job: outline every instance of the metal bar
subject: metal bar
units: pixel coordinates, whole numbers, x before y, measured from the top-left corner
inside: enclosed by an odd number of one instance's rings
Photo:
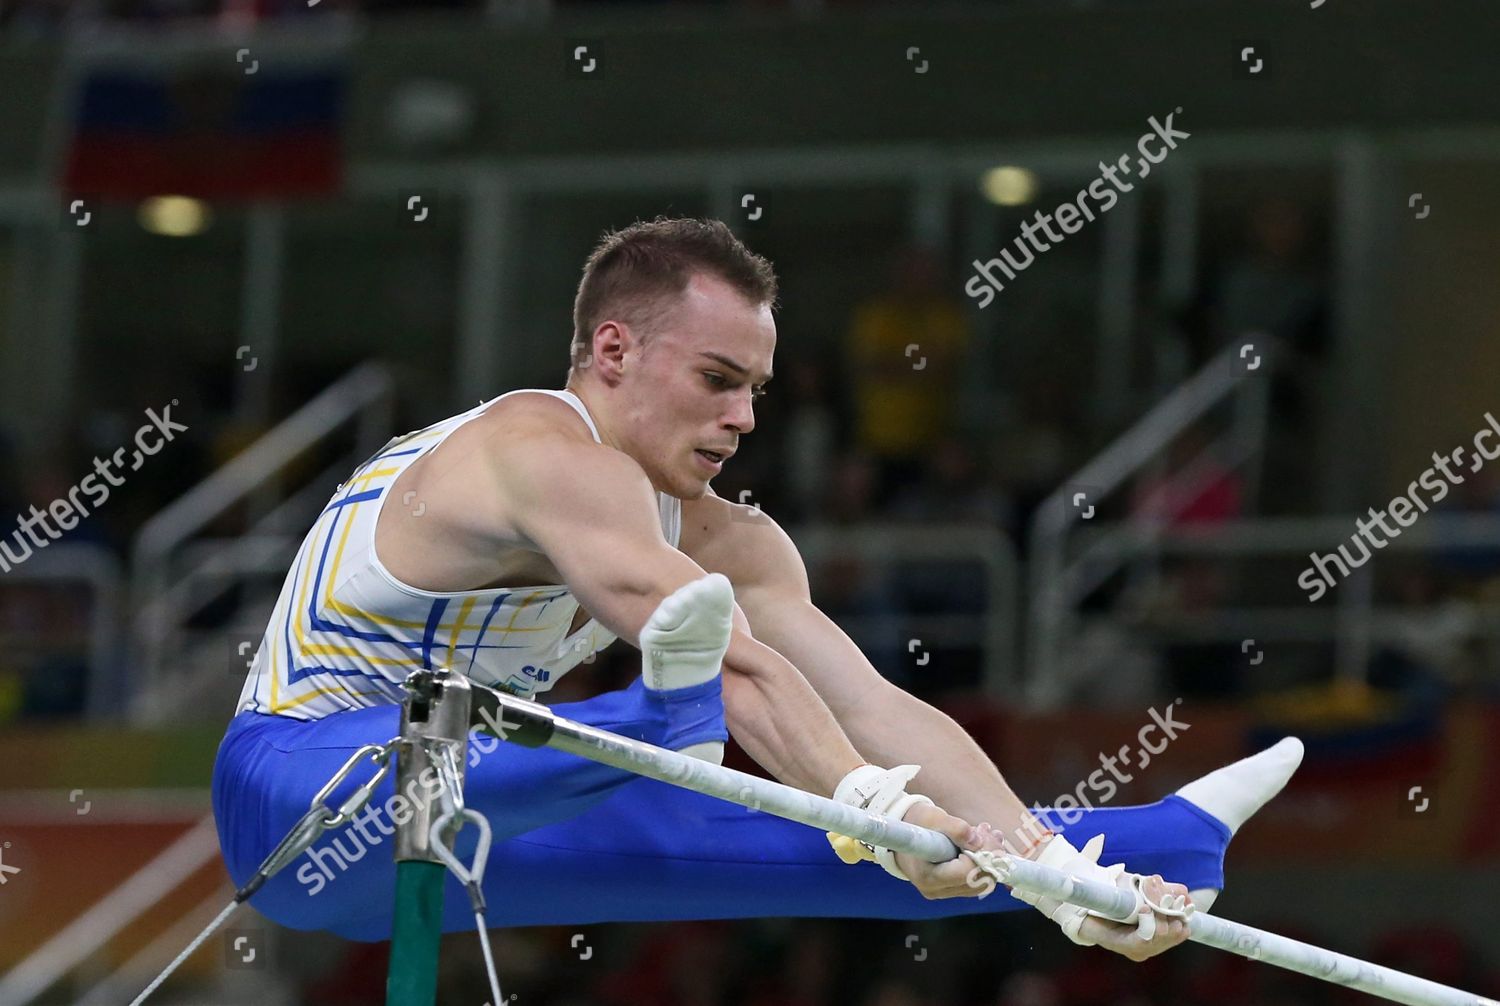
[[[1500,1006],[1497,1001],[1299,941],[1197,911],[1188,919],[1189,940],[1409,1006]],[[1087,908],[1117,920],[1128,918],[1135,908],[1135,895],[1119,888],[1075,877],[1062,871],[1008,855],[999,858],[1001,883]]]
[[[492,168],[475,172],[467,189],[460,291],[456,369],[453,384],[456,400],[466,408],[492,397],[494,386],[506,377],[498,372],[499,361],[513,353],[501,353],[502,342],[507,336],[507,296],[513,283],[511,266],[516,261],[510,234],[515,225],[515,209],[504,174]]]
[[[1167,396],[1089,463],[1062,482],[1061,486],[1038,506],[1028,533],[1030,545],[1030,615],[1026,698],[1033,709],[1055,705],[1071,685],[1057,661],[1057,651],[1066,627],[1068,604],[1064,589],[1069,573],[1065,567],[1067,538],[1079,516],[1067,494],[1085,487],[1091,492],[1087,503],[1096,506],[1180,432],[1232,392],[1250,371],[1237,364],[1236,347],[1228,347]]]
[[[823,797],[561,718],[545,705],[475,686],[476,726],[489,729],[502,739],[533,747],[548,746],[674,785],[937,862],[954,859],[960,851],[946,836],[931,830],[881,818]],[[1497,1002],[1347,956],[1202,913],[1194,913],[1189,922],[1191,940],[1412,1006],[1500,1006]],[[1134,894],[1011,856],[998,857],[1004,883],[1092,909],[1116,919],[1128,918],[1137,907]]]
[[[950,839],[938,832],[899,821],[889,820],[825,797],[572,721],[556,715],[549,707],[474,684],[475,728],[487,729],[501,739],[532,747],[548,746],[627,771],[815,827],[916,856],[935,863],[951,860],[960,852]]]
[[[392,938],[387,984],[387,1006],[431,1006],[435,1003],[439,946],[441,942],[445,868],[430,844],[433,823],[442,811],[430,800],[413,801],[414,816],[397,826],[394,853],[397,871]],[[464,746],[467,742],[471,712],[471,683],[463,676],[444,670],[414,672],[406,679],[400,724],[400,743],[396,755],[396,792],[413,793],[423,777],[431,774],[446,788],[445,776],[429,753],[429,744]],[[454,784],[461,788],[466,762],[461,756],[456,760]],[[442,802],[462,804],[462,792],[445,792]],[[445,839],[451,843],[457,827],[446,829]]]

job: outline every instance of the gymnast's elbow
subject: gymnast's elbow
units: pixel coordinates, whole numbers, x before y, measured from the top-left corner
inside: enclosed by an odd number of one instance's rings
[[[781,669],[780,664],[785,664],[784,658],[751,635],[747,623],[743,623],[737,606],[735,626],[722,662],[722,675],[726,683],[733,677],[762,684],[772,680]]]
[[[731,736],[735,737],[748,751],[758,747],[757,740],[773,733],[771,693],[772,687],[768,672],[733,662],[726,653],[721,676],[725,723]]]

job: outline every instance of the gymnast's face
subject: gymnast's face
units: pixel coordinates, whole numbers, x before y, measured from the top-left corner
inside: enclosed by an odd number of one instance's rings
[[[646,340],[626,353],[628,364],[620,374],[623,411],[620,435],[628,440],[628,452],[640,463],[657,489],[682,499],[698,499],[738,446],[739,438],[755,428],[754,406],[771,374],[776,332],[770,306],[753,304],[726,282],[709,274],[695,273],[674,309],[668,311]]]

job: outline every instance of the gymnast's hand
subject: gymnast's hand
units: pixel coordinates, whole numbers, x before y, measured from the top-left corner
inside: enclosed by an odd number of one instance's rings
[[[896,863],[922,895],[929,900],[956,897],[979,897],[994,889],[993,882],[976,881],[974,864],[966,857],[960,856],[945,863],[933,864],[903,853],[896,852]],[[911,807],[903,817],[904,822],[942,832],[961,848],[976,849],[983,847],[984,835],[965,821],[931,805],[921,804]],[[989,847],[999,849],[998,838]]]
[[[1058,834],[1045,841],[1030,857],[1033,861],[1072,875],[1138,892],[1139,918],[1124,924],[1100,917],[1079,906],[1014,888],[1010,895],[1032,905],[1059,925],[1070,940],[1081,945],[1098,945],[1139,963],[1185,941],[1188,935],[1187,921],[1179,916],[1190,911],[1191,898],[1185,885],[1166,883],[1160,875],[1147,876],[1126,872],[1122,863],[1102,868],[1099,863],[1106,837],[1101,834],[1091,837],[1081,850],[1074,848],[1065,836]],[[1163,910],[1153,912],[1153,904]],[[981,824],[981,832],[989,826]]]
[[[1186,941],[1189,934],[1187,921],[1156,914],[1156,931],[1150,940],[1142,939],[1135,924],[1124,924],[1090,915],[1084,919],[1079,930],[1080,936],[1136,962],[1144,961]],[[1183,897],[1184,905],[1191,904],[1191,898],[1185,885],[1165,882],[1159,874],[1145,878],[1141,889],[1150,903],[1161,904],[1164,897]]]

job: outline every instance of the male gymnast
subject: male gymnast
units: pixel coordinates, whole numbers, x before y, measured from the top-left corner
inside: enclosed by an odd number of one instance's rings
[[[709,484],[755,425],[754,405],[772,374],[776,275],[720,222],[661,218],[606,235],[587,260],[575,302],[572,360],[565,391],[521,389],[391,442],[340,486],[302,544],[285,582],[215,764],[214,803],[225,862],[238,884],[251,874],[355,748],[396,735],[402,682],[413,669],[446,666],[488,686],[535,698],[592,653],[621,638],[642,650],[642,674],[628,688],[555,708],[568,718],[717,762],[729,734],[777,781],[944,832],[963,849],[999,848],[1111,882],[1139,882],[1161,921],[1152,935],[1047,899],[1029,900],[1075,941],[1143,960],[1185,940],[1187,928],[1171,909],[1208,906],[1223,885],[1222,856],[1233,831],[1284,785],[1302,756],[1295,739],[1210,774],[1153,805],[1031,814],[986,755],[952,719],[883,679],[847,636],[811,602],[803,559],[777,523],[715,496]],[[488,817],[496,834],[485,885],[492,926],[772,916],[917,918],[1005,910],[1021,902],[975,882],[968,858],[929,864],[558,752],[502,744],[471,735],[464,799]],[[385,839],[408,806],[388,778],[360,819],[322,841],[263,888],[251,903],[281,924],[369,941],[390,938],[394,869]],[[468,928],[467,901],[450,877],[444,929]]]

